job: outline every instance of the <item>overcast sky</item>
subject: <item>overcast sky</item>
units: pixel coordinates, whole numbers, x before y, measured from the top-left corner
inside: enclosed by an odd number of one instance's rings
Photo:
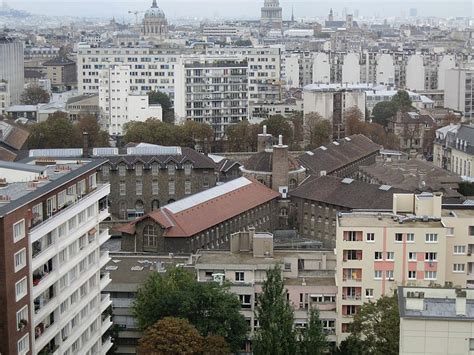
[[[326,16],[331,6],[335,12],[340,14],[346,7],[349,13],[357,9],[361,16],[370,17],[375,15],[382,16],[400,16],[407,15],[410,8],[417,8],[419,16],[436,16],[440,17],[453,16],[473,16],[473,0],[331,0],[280,0],[284,18],[290,18],[292,5],[297,18],[306,17],[310,18]],[[38,14],[59,15],[91,16],[108,18],[114,16],[118,19],[125,18],[130,19],[129,11],[143,11],[150,7],[153,0],[32,0],[2,0],[12,7]],[[259,10],[265,0],[158,0],[158,4],[164,11],[169,18],[243,18],[254,19],[259,17]]]

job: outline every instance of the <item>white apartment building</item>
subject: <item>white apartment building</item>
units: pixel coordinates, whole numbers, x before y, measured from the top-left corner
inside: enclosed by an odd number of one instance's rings
[[[370,114],[377,103],[389,101],[397,94],[398,90],[387,90],[370,90],[366,91],[366,107]],[[429,109],[434,108],[435,102],[427,97],[411,91],[407,91],[408,94],[412,102],[412,106],[416,107],[418,109]]]
[[[101,120],[105,129],[113,136],[118,136],[123,135],[123,128],[126,123],[134,121],[144,121],[149,118],[155,118],[162,121],[162,110],[161,105],[149,105],[148,95],[145,93],[130,91],[131,69],[130,65],[113,65],[100,71],[99,82],[99,107],[101,111]]]
[[[34,156],[50,156],[52,152],[30,151],[31,158],[26,164],[12,163],[2,163],[2,169],[9,177],[8,183],[3,179],[0,200],[0,216],[5,244],[0,250],[3,260],[10,260],[2,265],[1,282],[10,292],[0,297],[2,310],[0,318],[3,326],[0,332],[0,352],[7,354],[58,354],[62,355],[83,354],[105,354],[112,347],[111,338],[106,334],[113,323],[105,311],[111,304],[110,297],[100,294],[111,281],[108,273],[102,273],[101,269],[110,259],[107,252],[100,249],[109,238],[108,229],[103,229],[100,224],[109,216],[107,200],[110,190],[109,184],[98,185],[96,175],[97,168],[105,161],[101,160],[89,161],[81,159],[80,154],[73,158],[34,158]],[[75,156],[76,150],[65,150],[63,154]]]
[[[313,57],[311,52],[291,52],[287,53],[283,53],[282,56],[281,66],[282,70],[282,80],[287,88],[301,88],[312,83],[313,61]]]
[[[213,128],[217,138],[223,137],[228,126],[248,118],[248,62],[243,56],[190,56],[180,58],[175,68],[175,113],[177,122],[182,123],[186,120],[209,123]]]
[[[4,81],[8,83],[10,96],[9,101],[11,105],[19,104],[21,95],[24,90],[24,62],[23,43],[7,37],[0,37],[0,82]]]
[[[449,69],[445,71],[444,88],[445,93],[444,100],[444,107],[456,110],[462,112],[465,120],[472,120],[474,117],[474,68],[457,68],[455,69]]]

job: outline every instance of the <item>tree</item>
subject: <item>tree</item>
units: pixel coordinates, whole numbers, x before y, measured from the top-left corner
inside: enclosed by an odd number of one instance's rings
[[[20,100],[22,104],[27,105],[37,105],[41,103],[48,103],[50,99],[50,96],[48,92],[44,90],[40,87],[36,85],[32,85],[25,89],[21,96]]]
[[[268,126],[267,127],[267,132],[275,137],[282,135],[284,144],[290,145],[292,143],[293,135],[293,130],[288,120],[284,117],[280,115],[275,115],[263,121],[260,126],[262,130],[264,125]]]
[[[230,347],[223,337],[218,335],[209,334],[205,339],[204,348],[203,354],[207,355],[226,355],[231,353]]]
[[[381,354],[394,355],[399,353],[399,314],[397,296],[396,294],[390,297],[384,296],[374,302],[368,302],[363,304],[355,316],[353,322],[350,326],[351,333],[356,337],[363,339],[364,347],[369,354]]]
[[[410,109],[412,105],[412,101],[409,96],[408,92],[404,90],[400,90],[392,97],[391,101],[397,111],[400,110],[404,111],[404,112],[409,110]]]
[[[330,142],[331,130],[331,125],[330,121],[325,119],[318,113],[313,112],[306,114],[304,122],[304,133],[305,139],[307,143],[307,149],[314,149],[322,145],[326,144]]]
[[[295,144],[303,142],[304,138],[304,123],[303,112],[296,112],[291,116],[291,121],[293,125],[293,140]]]
[[[143,354],[167,355],[194,354],[202,352],[204,347],[204,340],[195,327],[186,320],[172,317],[165,317],[146,329],[143,337],[139,340],[138,353]]]
[[[81,147],[83,142],[78,140],[78,136],[73,124],[67,119],[67,115],[61,112],[57,112],[52,114],[46,121],[36,124],[31,127],[30,134],[28,141],[28,145],[29,149],[60,148],[68,148]]]
[[[325,354],[328,348],[328,345],[321,321],[319,316],[319,312],[316,308],[312,308],[310,311],[308,327],[302,329],[300,338],[299,347],[298,345],[300,355],[320,355]]]
[[[205,123],[196,122],[191,120],[187,120],[181,128],[184,138],[189,140],[189,143],[184,145],[186,145],[194,147],[198,144],[210,144],[214,137],[214,130],[209,124]]]
[[[198,282],[191,273],[179,268],[169,269],[165,276],[158,273],[152,273],[142,287],[138,290],[133,309],[134,313],[141,328],[146,329],[162,318],[170,316],[186,319],[195,326],[202,336],[206,336],[210,334],[222,336],[228,343],[232,351],[239,350],[245,340],[248,329],[245,319],[240,313],[240,302],[236,295],[231,293],[227,286],[223,286],[213,282],[205,283]]]
[[[163,114],[163,121],[169,123],[174,123],[174,112],[172,103],[170,97],[165,93],[158,91],[150,91],[149,93],[148,91],[149,103],[151,105],[156,104],[160,104],[162,108]]]
[[[256,355],[264,355],[268,354],[281,355],[291,355],[297,353],[297,343],[295,331],[293,327],[294,317],[294,313],[291,305],[286,295],[286,291],[284,287],[280,265],[276,265],[267,271],[267,278],[264,282],[262,288],[262,292],[258,299],[258,304],[256,310],[256,317],[259,321],[260,327],[256,332],[253,343],[253,353]]]
[[[233,152],[242,152],[255,151],[257,147],[257,137],[259,133],[261,133],[259,125],[255,124],[251,124],[245,120],[229,127],[226,132],[227,138],[227,150]]]
[[[336,350],[335,349],[334,355],[364,355],[368,354],[368,351],[366,350],[364,342],[359,338],[353,335],[350,335],[349,337],[342,341]]]
[[[461,117],[451,112],[449,112],[443,117],[442,122],[442,126],[446,126],[452,123],[454,124],[458,124],[461,120]]]
[[[89,145],[91,147],[105,147],[109,146],[109,137],[108,133],[102,130],[95,116],[91,115],[85,115],[80,118],[75,128],[80,139],[84,132],[88,133]]]
[[[396,114],[397,110],[396,106],[390,101],[384,101],[377,103],[374,107],[372,111],[372,121],[381,125],[385,127],[387,126],[389,118],[393,117]]]

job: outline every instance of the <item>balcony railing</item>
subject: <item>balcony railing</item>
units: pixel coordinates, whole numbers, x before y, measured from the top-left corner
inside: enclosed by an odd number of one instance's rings
[[[342,294],[342,299],[345,300],[359,300],[361,299],[361,295],[360,294],[354,295]]]
[[[343,276],[343,281],[353,281],[360,282],[363,280],[361,279],[363,278],[359,277],[354,278],[354,277]]]

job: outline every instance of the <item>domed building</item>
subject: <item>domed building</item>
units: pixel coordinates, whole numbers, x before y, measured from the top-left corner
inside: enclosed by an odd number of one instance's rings
[[[143,22],[142,29],[142,34],[144,39],[155,40],[162,40],[166,39],[168,32],[168,25],[167,20],[163,11],[158,6],[156,0],[153,0],[152,7],[146,11]]]
[[[263,133],[258,135],[258,152],[247,160],[240,168],[244,177],[251,177],[255,179],[276,191],[279,191],[285,198],[287,193],[298,186],[306,177],[306,169],[299,164],[299,162],[288,154],[288,145],[283,145],[282,136],[279,137],[279,141],[277,145],[272,145],[273,138],[271,134],[267,134],[266,129],[264,125]]]

